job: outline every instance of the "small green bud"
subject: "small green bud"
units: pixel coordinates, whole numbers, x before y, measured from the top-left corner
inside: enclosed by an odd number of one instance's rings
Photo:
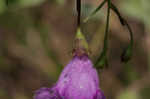
[[[105,66],[108,67],[108,62],[107,58],[103,58],[96,66],[97,69],[103,69]]]
[[[79,29],[78,27],[77,32],[75,40],[79,40],[78,45],[79,43],[79,46],[83,48],[88,49],[88,44],[83,34],[83,32],[82,34],[80,27]]]
[[[123,52],[121,56],[121,61],[126,63],[131,59],[132,55],[132,45],[130,44]]]
[[[108,61],[105,53],[103,52],[99,58],[98,59],[96,63],[95,62],[95,67],[98,69],[103,69],[104,67],[108,67]]]
[[[76,33],[75,42],[74,50],[73,51],[74,55],[80,56],[84,54],[88,55],[89,53],[88,43],[87,42],[83,34],[84,33],[82,33],[80,28],[78,28]]]

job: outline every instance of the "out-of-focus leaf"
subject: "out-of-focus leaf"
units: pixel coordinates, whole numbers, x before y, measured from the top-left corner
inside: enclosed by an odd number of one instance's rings
[[[34,6],[42,4],[44,1],[47,1],[45,0],[2,0],[0,1],[0,5],[2,1],[4,2],[4,3],[8,8],[8,10],[11,10],[17,8],[21,8]]]
[[[6,29],[5,28],[9,30],[11,30],[12,33],[14,33],[14,36],[15,34],[17,39],[20,43],[25,44],[26,31],[27,29],[28,28],[32,26],[32,22],[31,18],[28,14],[20,12],[20,13],[13,11],[10,11],[6,12],[0,16],[0,23],[1,21],[0,26],[1,24],[2,28]]]
[[[131,90],[125,90],[127,91],[123,91],[117,99],[139,99],[139,97],[137,93]]]
[[[121,7],[120,7],[124,12],[130,16],[134,17],[144,22],[145,24],[150,26],[150,18],[149,20],[150,16],[150,12],[149,14],[150,8],[149,3],[150,5],[150,0],[123,0],[125,1],[121,2]]]
[[[64,4],[65,2],[65,0],[57,0],[55,1],[59,4]]]
[[[18,0],[18,2],[17,2],[21,7],[25,7],[38,5],[44,2],[46,0]]]
[[[0,90],[0,97],[2,97],[4,99],[9,99],[10,98],[6,91],[2,88]]]
[[[3,59],[1,53],[0,54],[0,65],[4,64],[3,63]]]
[[[150,84],[149,86],[145,86],[145,88],[141,89],[140,93],[141,97],[141,99],[150,99]]]
[[[11,5],[16,4],[18,0],[4,0],[7,6]]]
[[[127,65],[126,63],[124,67],[123,68],[123,75],[126,76],[121,78],[123,82],[123,84],[125,84],[127,86],[132,83],[136,80],[140,79],[140,77],[138,73],[133,66],[129,63]]]
[[[4,0],[0,0],[0,14],[4,12],[6,9],[6,4]]]
[[[62,64],[59,62],[55,51],[48,47],[48,45],[46,45],[46,41],[48,38],[48,32],[49,34],[48,28],[50,28],[45,25],[39,24],[38,28],[39,30],[40,35],[42,42],[42,43],[49,58],[53,60],[57,66],[58,70],[58,72],[61,72],[63,68]]]
[[[21,93],[15,93],[17,94],[13,97],[16,99],[29,99],[27,96]]]

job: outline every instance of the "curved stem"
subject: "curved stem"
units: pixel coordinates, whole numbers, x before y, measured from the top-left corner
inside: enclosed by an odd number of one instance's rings
[[[127,21],[122,17],[116,6],[112,3],[111,4],[111,8],[117,15],[119,19],[121,24],[124,26],[126,26],[130,34],[130,41],[131,47],[133,44],[133,40],[134,42],[133,37],[133,33],[131,28]]]

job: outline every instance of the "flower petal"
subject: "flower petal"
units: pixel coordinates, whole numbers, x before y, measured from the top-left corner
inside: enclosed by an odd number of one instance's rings
[[[64,99],[62,98],[61,97],[57,91],[49,88],[44,88],[46,87],[42,88],[41,88],[35,92],[35,94],[34,99]]]
[[[97,90],[96,94],[93,99],[106,99],[102,91],[100,90],[101,89]]]
[[[35,99],[105,99],[105,97],[103,93],[99,88],[99,82],[98,75],[96,69],[93,68],[93,65],[90,59],[86,55],[84,56],[75,56],[72,60],[65,68],[62,72],[60,76],[58,81],[54,87],[50,89],[51,88],[42,88],[37,91],[36,92],[34,98]]]

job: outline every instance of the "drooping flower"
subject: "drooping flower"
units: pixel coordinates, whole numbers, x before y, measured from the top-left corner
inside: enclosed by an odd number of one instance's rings
[[[92,63],[89,59],[88,56],[84,55],[85,56],[74,56],[74,58],[72,60],[65,68],[62,72],[58,81],[54,87],[50,89],[51,88],[42,88],[35,93],[35,99],[105,99],[105,97],[99,87],[99,81],[98,76],[96,71],[93,67]]]
[[[105,99],[105,97],[103,93],[99,87],[99,81],[97,72],[95,68],[93,68],[93,65],[88,56],[84,50],[85,47],[82,44],[82,49],[78,46],[75,51],[74,57],[73,58],[69,63],[64,69],[61,74],[56,84],[51,88],[42,88],[37,91],[36,92],[34,98],[35,99]],[[79,39],[82,40],[83,39],[80,32],[81,31],[77,32],[81,35],[78,35],[82,38]],[[81,45],[80,43],[79,45]]]

